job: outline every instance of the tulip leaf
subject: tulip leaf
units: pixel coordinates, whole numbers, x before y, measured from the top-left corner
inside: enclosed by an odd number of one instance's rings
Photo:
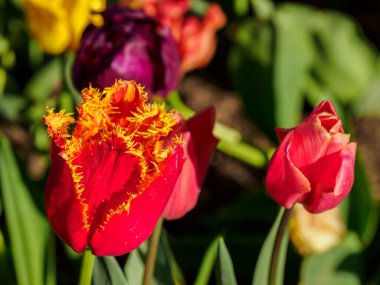
[[[265,240],[256,263],[252,285],[257,285],[268,284],[269,268],[270,268],[271,258],[276,236],[280,223],[282,217],[284,213],[284,208],[281,208],[271,229],[268,235]],[[276,285],[282,285],[284,273],[285,264],[287,248],[289,239],[288,232],[287,230],[281,243],[277,273],[277,281]]]
[[[355,165],[355,178],[353,187],[348,197],[348,205],[349,204],[347,221],[349,229],[357,233],[364,246],[368,246],[371,242],[376,232],[379,219],[379,207],[375,201],[373,195],[373,191],[369,182],[365,167],[361,159],[360,153],[359,155],[358,153]]]
[[[229,253],[227,248],[224,242],[224,239],[220,237],[218,241],[218,253],[216,267],[216,276],[217,284],[222,285],[232,285],[237,284],[236,278],[235,276],[233,264]]]
[[[286,5],[282,5],[276,10],[272,19],[266,22],[256,21],[246,21],[239,27],[236,38],[236,43],[230,54],[229,62],[235,86],[242,96],[247,113],[259,127],[274,139],[275,138],[274,127],[294,127],[299,121],[302,115],[304,90],[309,72],[313,63],[314,52],[307,22],[312,10],[306,7]]]
[[[361,97],[357,100],[355,102],[353,105],[353,110],[357,116],[380,116],[380,75],[378,74],[377,78],[369,85]]]
[[[97,257],[95,258],[93,274],[93,285],[120,285],[127,284],[127,281],[120,266],[117,261],[115,257],[111,256],[106,256],[102,257]],[[139,284],[137,283],[129,283],[132,284]]]
[[[345,285],[357,285],[362,284],[360,278],[359,273],[363,263],[362,257],[358,254],[362,247],[358,237],[353,233],[349,233],[339,245],[326,253],[322,254],[309,256],[303,260],[301,267],[300,280],[299,284],[310,285],[324,284]]]
[[[25,108],[26,104],[26,100],[20,96],[19,96],[12,94],[4,94],[4,96],[0,97],[0,118],[4,119],[8,121],[18,121],[21,117],[21,112],[23,108]]]
[[[4,213],[9,233],[14,265],[18,284],[23,285],[36,285],[45,284],[44,276],[46,247],[48,242],[49,234],[49,228],[46,220],[36,207],[32,198],[21,178],[16,161],[9,142],[6,138],[0,134],[0,170],[1,190],[4,207]],[[48,273],[49,279],[54,278],[50,275],[55,273],[50,270]]]
[[[313,68],[313,72],[323,85],[328,87],[339,100],[343,103],[350,103],[357,99],[367,87],[374,77],[376,69],[376,54],[375,50],[366,39],[358,26],[353,19],[343,14],[336,12],[330,11],[326,13],[315,13],[313,17],[313,32],[315,41],[316,57],[315,64]],[[349,66],[347,63],[348,58],[350,62]]]
[[[46,102],[54,87],[55,87],[59,84],[61,80],[62,69],[62,64],[58,58],[52,60],[43,66],[29,81],[26,86],[24,91],[27,96],[33,100],[37,102],[46,103]]]
[[[210,277],[218,254],[219,242],[219,237],[216,237],[218,238],[214,239],[207,249],[202,261],[201,264],[198,274],[195,280],[194,285],[205,285],[209,284]]]
[[[162,230],[160,237],[157,253],[153,284],[185,284],[184,278],[180,269],[171,251],[166,235],[166,233]],[[130,253],[128,257],[127,261],[124,267],[124,272],[126,276],[127,280],[129,284],[142,284],[143,277],[145,265],[145,261],[148,248],[148,242],[144,242],[140,247]]]
[[[273,77],[275,116],[276,126],[287,128],[294,127],[301,119],[303,107],[303,96],[304,88],[314,56],[312,42],[309,34],[309,30],[305,24],[305,16],[311,13],[310,9],[301,6],[283,5],[276,12],[273,20],[276,32],[276,38],[274,50],[274,66]]]

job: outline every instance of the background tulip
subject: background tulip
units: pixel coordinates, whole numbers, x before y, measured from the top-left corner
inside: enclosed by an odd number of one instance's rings
[[[138,1],[132,0],[121,0],[120,3],[124,6],[136,9],[141,9],[149,15],[154,17],[162,24],[169,27],[178,45],[181,62],[181,73],[183,74],[197,68],[205,67],[212,58],[215,52],[217,44],[216,32],[224,26],[227,21],[226,17],[218,4],[214,3],[209,4],[203,18],[193,15],[188,15],[192,1],[188,0],[142,0]]]
[[[280,129],[276,130],[281,143],[274,154],[269,164],[266,181],[266,185],[268,192],[276,202],[286,208],[290,208],[297,202],[302,203],[309,212],[321,212],[335,207],[348,195],[354,180],[354,166],[356,150],[356,143],[349,143],[350,135],[343,132],[342,123],[330,101],[324,101],[318,105],[309,117],[295,128],[288,130]]]
[[[97,26],[102,25],[102,17],[98,13],[104,11],[107,2],[103,0],[93,0],[87,1],[83,0],[73,1],[57,0],[51,1],[29,0],[24,0],[24,8],[28,25],[31,33],[42,49],[49,53],[56,54],[62,53],[67,49],[77,49],[83,32],[87,25],[91,23]]]
[[[180,218],[195,207],[201,188],[201,186],[205,178],[210,160],[218,141],[212,134],[215,121],[215,110],[212,108],[207,108],[185,122],[181,115],[178,120],[177,127],[173,130],[173,135],[182,136],[184,143],[184,156],[185,160],[183,168],[174,188],[173,192],[162,216],[168,220]]]
[[[74,63],[73,72],[73,80],[76,87],[80,89],[87,86],[90,82],[94,87],[103,88],[111,85],[117,79],[132,79],[144,85],[148,94],[164,96],[170,91],[176,87],[179,79],[179,54],[176,43],[167,27],[161,26],[158,22],[141,11],[121,7],[113,4],[103,14],[104,24],[100,29],[91,24],[85,32]]]
[[[162,213],[171,195],[183,164],[183,148],[179,138],[168,139],[175,121],[171,113],[166,112],[163,105],[145,103],[147,98],[141,87],[133,82],[118,81],[112,88],[108,88],[102,93],[93,88],[82,90],[84,103],[78,108],[79,117],[76,121],[63,111],[56,113],[50,109],[44,118],[49,134],[52,139],[51,150],[51,169],[46,187],[45,198],[45,206],[48,218],[57,234],[77,252],[81,252],[88,246],[95,255],[121,255],[133,250],[149,237]],[[72,135],[68,133],[69,126],[76,122]]]

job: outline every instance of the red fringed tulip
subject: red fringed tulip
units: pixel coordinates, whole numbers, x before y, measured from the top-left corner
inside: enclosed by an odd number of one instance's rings
[[[182,136],[184,143],[184,154],[185,160],[182,171],[177,181],[170,199],[162,216],[168,220],[180,218],[195,207],[201,188],[201,186],[205,178],[210,160],[218,141],[212,134],[215,121],[215,110],[212,108],[207,108],[185,122],[183,118],[178,113],[178,121],[173,134]]]
[[[45,197],[45,206],[48,218],[57,234],[77,252],[81,252],[88,246],[95,255],[121,255],[138,247],[151,233],[162,213],[172,193],[183,164],[183,142],[181,138],[172,134],[172,130],[176,123],[173,113],[166,112],[163,105],[146,103],[147,97],[140,86],[132,81],[117,81],[113,87],[104,89],[102,93],[91,87],[82,91],[83,103],[78,109],[78,117],[77,121],[63,111],[55,114],[53,109],[48,109],[48,113],[44,118],[49,134],[52,139],[51,152],[51,170],[47,183]]]
[[[296,127],[290,130],[278,129],[276,131],[281,143],[271,159],[268,169],[266,181],[266,185],[268,192],[276,202],[286,208],[290,208],[296,203],[303,203],[307,211],[315,213],[322,212],[335,207],[347,196],[353,184],[354,178],[354,168],[356,149],[356,143],[349,143],[350,135],[344,133],[341,121],[338,117],[331,101],[324,101],[317,106],[310,116]]]

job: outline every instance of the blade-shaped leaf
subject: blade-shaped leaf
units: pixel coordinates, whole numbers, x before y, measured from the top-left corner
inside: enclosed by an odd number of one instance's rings
[[[218,251],[219,237],[215,239],[214,239],[210,245],[207,249],[202,261],[201,264],[198,274],[194,283],[194,285],[207,285],[209,282],[210,277],[217,257]]]
[[[229,253],[227,248],[224,242],[224,239],[220,237],[218,243],[218,254],[216,268],[216,276],[217,284],[222,285],[232,285],[237,284],[236,278],[235,276],[233,264]]]
[[[93,285],[121,285],[128,284],[123,272],[116,259],[112,256],[105,256],[103,257],[97,257],[95,258],[93,274]],[[134,283],[129,283],[132,284]]]
[[[280,223],[282,217],[284,213],[284,208],[281,208],[273,225],[267,237],[264,242],[263,247],[262,246],[256,265],[252,285],[257,285],[268,284],[268,278],[271,259],[273,248],[275,241],[276,236]],[[286,256],[287,249],[289,237],[288,235],[288,231],[286,231],[281,244],[277,273],[277,285],[282,285]]]
[[[37,285],[44,284],[45,252],[47,246],[49,229],[46,220],[36,207],[21,177],[9,142],[5,137],[0,134],[0,170],[1,190],[4,206],[4,212],[9,232],[15,268],[18,284],[23,285]]]

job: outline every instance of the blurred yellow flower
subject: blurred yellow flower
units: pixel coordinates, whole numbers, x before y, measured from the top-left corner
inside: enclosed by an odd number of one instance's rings
[[[24,0],[24,9],[28,25],[31,33],[42,49],[51,54],[58,54],[63,52],[68,49],[76,49],[79,45],[82,34],[87,25],[91,23],[97,26],[102,24],[102,19],[101,15],[96,13],[102,12],[105,8],[106,4],[106,0],[52,0],[48,1],[44,0]]]
[[[332,209],[321,213],[315,214],[310,213],[300,204],[296,204],[294,207],[290,222],[290,238],[295,248],[301,255],[306,256],[313,254],[320,254],[327,251],[340,242],[346,233],[346,228],[342,217],[338,207]]]

